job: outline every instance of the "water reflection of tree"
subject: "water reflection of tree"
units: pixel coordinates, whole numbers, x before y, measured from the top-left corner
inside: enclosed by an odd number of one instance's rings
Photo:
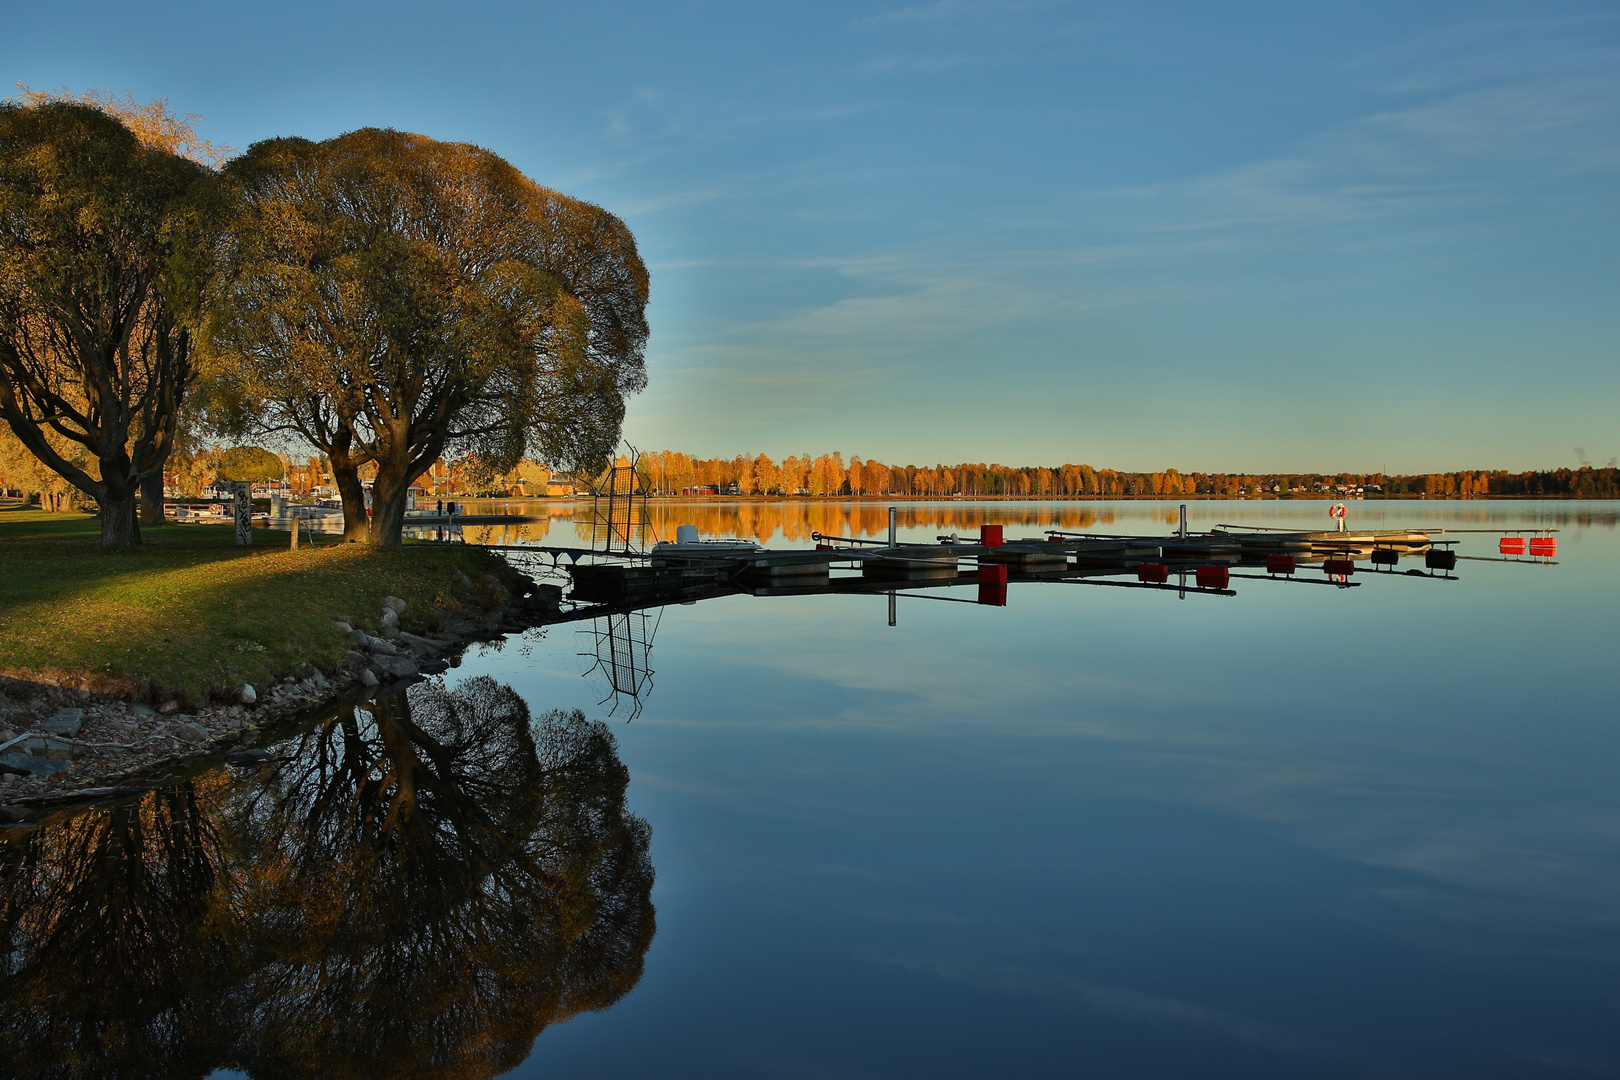
[[[253,1045],[241,1055],[254,1075],[489,1075],[518,1065],[543,1026],[583,1009],[604,1007],[635,983],[653,928],[646,824],[624,811],[626,776],[605,726],[554,711],[538,721],[538,748],[523,701],[510,689],[479,678],[455,694],[425,689],[412,701],[373,705],[367,718],[348,717],[311,734],[241,836],[258,851],[250,894],[266,955],[252,978]]]
[[[636,983],[654,928],[647,826],[623,805],[628,775],[605,726],[557,711],[534,720],[511,688],[478,678],[452,692],[421,685],[410,696],[343,713],[283,749],[288,761],[225,797],[203,798],[205,785],[231,786],[223,777],[154,794],[135,808],[87,815],[40,831],[6,855],[3,899],[9,961],[0,1012],[24,1050],[16,1075],[203,1075],[209,1064],[231,1063],[255,1076],[487,1076],[516,1066],[545,1025],[613,1002]]]
[[[211,782],[192,782],[155,792],[139,801],[37,830],[23,842],[0,845],[0,928],[5,956],[0,982],[0,1053],[5,1075],[20,1077],[136,1077],[205,1075],[225,1051],[213,1011],[232,968],[230,906],[219,903],[229,871],[222,865],[218,824],[220,801],[229,782],[219,776]]]

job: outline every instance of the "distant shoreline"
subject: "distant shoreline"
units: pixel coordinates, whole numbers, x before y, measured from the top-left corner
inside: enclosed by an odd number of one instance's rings
[[[660,494],[647,496],[649,503],[799,503],[814,504],[860,502],[1052,502],[1155,502],[1170,503],[1215,501],[1226,502],[1491,502],[1616,502],[1620,499],[1569,495],[1403,494],[1389,495],[1271,494],[1243,496],[1210,494],[1170,495],[921,495],[895,493],[886,495],[668,495]],[[593,501],[589,494],[569,496],[503,495],[474,495],[462,493],[446,496],[459,501],[498,502],[523,502],[559,504]]]

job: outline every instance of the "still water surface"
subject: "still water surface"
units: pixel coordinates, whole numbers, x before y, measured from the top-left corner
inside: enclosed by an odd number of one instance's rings
[[[1234,580],[1235,598],[1016,582],[1003,609],[901,596],[892,628],[885,596],[728,597],[651,615],[650,684],[635,703],[609,693],[592,627],[556,626],[470,654],[444,685],[285,744],[278,779],[205,778],[188,798],[214,801],[173,849],[210,852],[208,886],[229,896],[167,939],[180,960],[157,974],[132,944],[95,954],[107,964],[145,965],[144,994],[183,1001],[155,1031],[115,1031],[178,1074],[407,1075],[406,1059],[434,1075],[781,1077],[1179,1076],[1583,1076],[1620,1074],[1620,713],[1615,697],[1620,628],[1620,510],[1613,503],[1351,503],[1352,527],[1560,527],[1558,566],[1462,561],[1454,581],[1364,575],[1355,590]],[[1120,532],[1165,532],[1174,504],[909,506],[903,538],[926,539],[986,520]],[[684,521],[785,546],[811,529],[875,536],[887,528],[882,507],[817,508],[842,520],[731,505],[661,512],[661,533]],[[1321,528],[1323,503],[1193,503],[1192,521]],[[103,974],[83,969],[85,1009],[132,999]],[[49,1010],[49,971],[18,982],[16,951],[8,989]],[[546,527],[551,543],[577,544],[582,524],[561,512]],[[184,897],[191,886],[169,871],[146,891]],[[233,1002],[231,1022],[199,1019],[207,999]],[[1462,555],[1495,555],[1494,537],[1464,536]],[[44,887],[13,864],[7,881]]]

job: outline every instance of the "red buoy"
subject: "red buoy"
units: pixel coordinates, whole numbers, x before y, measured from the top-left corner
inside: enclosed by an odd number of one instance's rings
[[[1354,573],[1354,564],[1352,560],[1345,558],[1339,559],[1326,559],[1322,565],[1325,572],[1330,575],[1349,575]]]
[[[1295,573],[1296,567],[1296,556],[1272,554],[1266,556],[1266,569],[1269,574],[1280,574],[1291,575]]]
[[[1530,539],[1528,543],[1529,554],[1538,557],[1551,557],[1555,555],[1557,550],[1557,542],[1555,538],[1549,537],[1536,537]]]
[[[1167,583],[1169,570],[1168,565],[1144,563],[1137,566],[1138,581],[1146,583]]]
[[[997,564],[981,564],[978,568],[978,582],[982,585],[995,585],[1006,586],[1008,582],[1008,565],[999,563]]]
[[[998,525],[980,524],[980,544],[987,547],[996,547],[1003,546],[1003,526]]]
[[[1225,566],[1198,566],[1195,573],[1196,583],[1199,588],[1222,589],[1227,588],[1229,581],[1229,569]]]

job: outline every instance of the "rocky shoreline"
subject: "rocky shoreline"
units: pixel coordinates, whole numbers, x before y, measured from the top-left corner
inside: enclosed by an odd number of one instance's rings
[[[242,686],[235,702],[216,702],[186,711],[175,699],[156,704],[16,677],[0,677],[0,827],[30,826],[59,809],[135,794],[175,776],[222,763],[256,767],[271,757],[256,746],[270,731],[293,724],[304,715],[348,701],[360,702],[456,667],[466,646],[552,622],[560,611],[561,588],[539,583],[514,570],[505,582],[488,574],[477,583],[492,605],[479,613],[437,611],[438,630],[418,635],[399,629],[408,602],[392,595],[379,598],[378,635],[337,620],[333,626],[355,640],[335,669],[324,671],[310,663],[303,678],[288,674],[271,687]],[[469,589],[473,583],[458,573],[458,584]]]

